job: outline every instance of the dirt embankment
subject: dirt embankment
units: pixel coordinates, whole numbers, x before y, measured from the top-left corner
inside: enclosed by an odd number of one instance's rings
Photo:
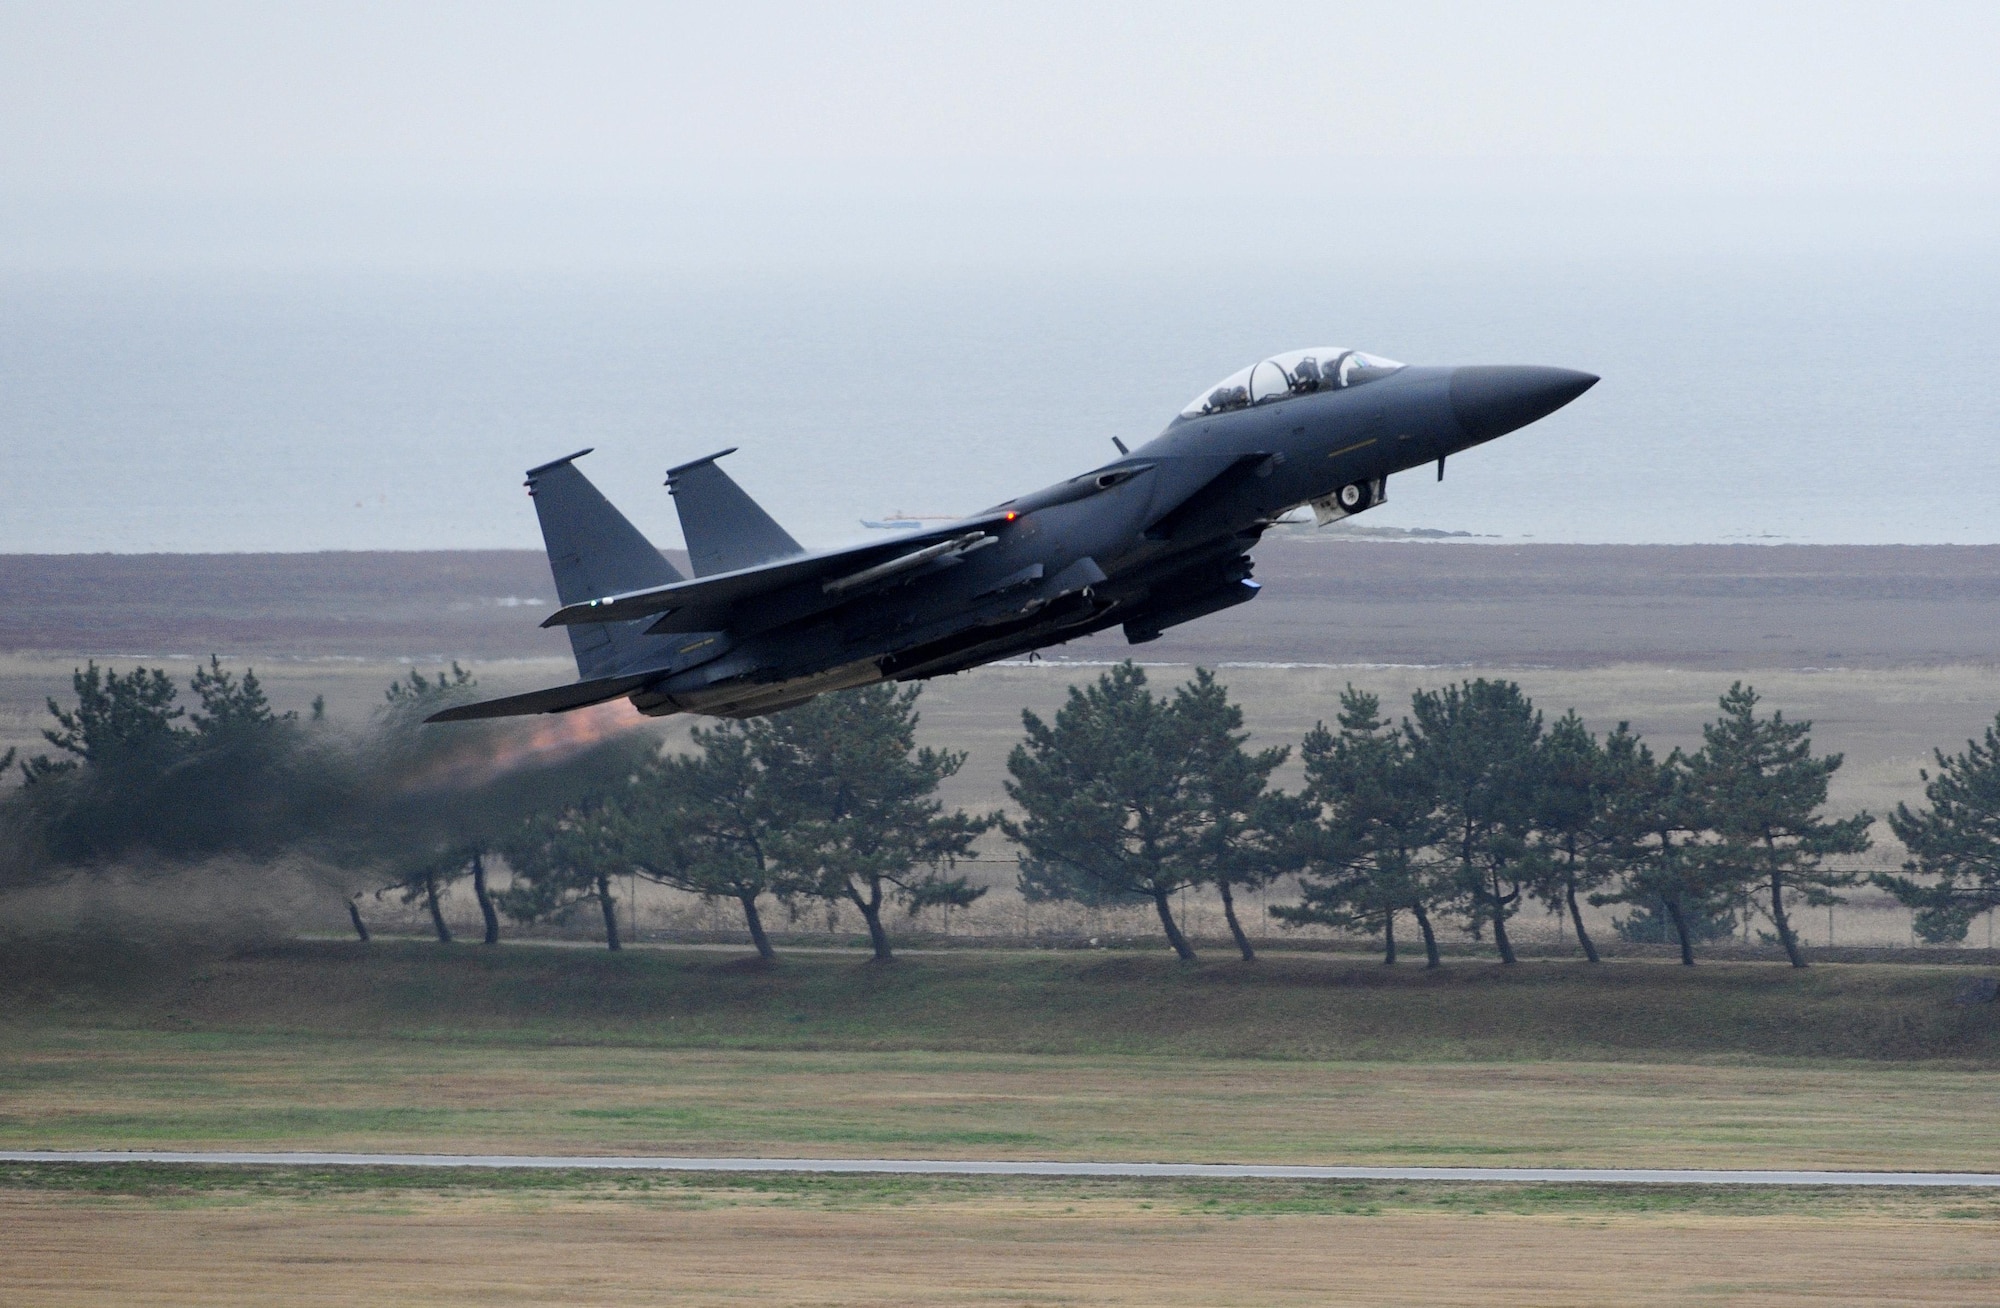
[[[1724,668],[1867,667],[1990,663],[2000,657],[2000,547],[1638,546],[1422,544],[1275,536],[1256,553],[1259,601],[1178,629],[1142,651],[1148,659],[1215,663],[1248,661],[1578,667],[1633,662]],[[536,626],[555,600],[545,560],[535,551],[201,555],[0,555],[0,651],[108,654],[501,659],[566,655],[564,635]],[[1067,657],[1118,658],[1130,648],[1116,630],[1063,647]]]

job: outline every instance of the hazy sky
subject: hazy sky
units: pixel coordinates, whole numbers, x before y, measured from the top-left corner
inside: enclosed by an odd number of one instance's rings
[[[657,469],[728,444],[745,446],[731,468],[810,539],[827,540],[868,512],[969,510],[1106,458],[1111,434],[1141,439],[1202,384],[1276,349],[1339,341],[1419,362],[1536,361],[1592,368],[1607,379],[1585,402],[1477,455],[1449,483],[1397,491],[1390,521],[1576,539],[1994,540],[1993,288],[2000,279],[2000,3],[1632,3],[784,5],[0,1],[0,443],[34,502],[3,522],[9,549],[208,549],[533,544],[534,523],[517,470],[587,443],[613,497],[667,522]],[[931,454],[956,442],[968,455],[940,487]],[[1945,469],[1883,487],[1880,468]]]
[[[689,258],[757,226],[757,244],[804,242],[812,254],[888,225],[920,242],[989,240],[976,214],[1021,207],[993,230],[1055,210],[1072,227],[1129,230],[1167,252],[1223,230],[1251,230],[1260,211],[1286,201],[1380,210],[1384,232],[1442,204],[1494,203],[1499,223],[1547,223],[1555,209],[1622,202],[1670,229],[1673,202],[1778,204],[1780,228],[1806,220],[1891,227],[1936,206],[1953,231],[1978,227],[2000,179],[2000,4],[1617,3],[1247,5],[1019,3],[1003,5],[86,3],[0,4],[0,238],[13,265],[178,256],[422,256],[540,249]]]

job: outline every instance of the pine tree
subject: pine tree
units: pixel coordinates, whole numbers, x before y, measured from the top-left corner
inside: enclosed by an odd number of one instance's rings
[[[1615,889],[1590,894],[1592,904],[1634,904],[1646,911],[1657,904],[1670,924],[1684,965],[1693,966],[1695,939],[1712,939],[1701,928],[1726,910],[1721,908],[1701,846],[1703,821],[1691,796],[1687,759],[1678,748],[1658,762],[1649,747],[1623,724],[1604,741],[1603,752],[1608,784],[1604,817],[1612,836],[1604,851],[1618,881]]]
[[[59,726],[41,732],[45,740],[71,758],[55,761],[42,756],[28,762],[27,780],[32,783],[84,765],[101,770],[138,767],[159,768],[170,764],[185,748],[191,733],[175,723],[187,712],[174,704],[178,691],[164,670],[136,667],[122,676],[112,669],[101,670],[91,661],[85,670],[73,671],[72,688],[78,700],[75,710],[64,709],[54,698],[47,699],[48,710]]]
[[[509,822],[494,822],[482,805],[447,802],[398,805],[369,834],[374,853],[393,869],[393,879],[376,890],[377,897],[394,892],[405,905],[423,903],[438,942],[450,945],[454,937],[442,909],[442,896],[452,884],[478,869],[473,888],[484,928],[483,943],[493,945],[499,942],[499,912],[485,875],[483,854],[492,850]],[[467,696],[478,687],[474,675],[454,661],[448,674],[441,671],[433,679],[414,669],[387,687],[378,722],[386,757],[376,760],[376,769],[393,777],[398,773],[420,773],[425,760],[443,745],[443,737],[424,731],[424,717]],[[407,787],[390,779],[392,793]]]
[[[509,887],[498,898],[501,908],[517,922],[566,921],[580,906],[593,905],[599,909],[607,950],[618,951],[622,946],[611,877],[626,867],[616,822],[611,817],[609,803],[601,796],[592,796],[568,807],[529,814],[496,843],[513,875]]]
[[[1197,668],[1193,679],[1176,689],[1171,711],[1189,751],[1194,796],[1199,811],[1195,857],[1205,880],[1217,888],[1228,927],[1244,961],[1255,961],[1255,951],[1237,915],[1234,890],[1261,888],[1295,864],[1296,830],[1309,816],[1299,799],[1268,790],[1269,775],[1290,756],[1288,746],[1247,751],[1248,733],[1241,730],[1244,715],[1211,671]]]
[[[1255,956],[1234,912],[1231,886],[1263,882],[1292,860],[1290,827],[1304,816],[1286,798],[1264,792],[1269,775],[1286,754],[1282,750],[1245,753],[1240,716],[1212,675],[1202,670],[1171,699],[1153,696],[1141,669],[1127,660],[1084,687],[1073,687],[1051,724],[1024,710],[1025,739],[1009,754],[1007,791],[1023,812],[1021,821],[1003,820],[1003,829],[1019,846],[1023,896],[1101,902],[1147,900],[1153,904],[1169,944],[1184,962],[1197,957],[1173,916],[1171,896],[1187,888],[1211,882],[1221,889],[1235,939],[1246,960]]]
[[[776,957],[758,910],[758,899],[780,889],[770,852],[775,838],[787,819],[770,777],[754,753],[752,731],[746,723],[727,721],[716,726],[692,728],[695,755],[658,755],[639,770],[630,789],[620,794],[610,819],[616,823],[618,848],[631,869],[653,881],[706,897],[723,896],[737,900],[757,954],[767,960]]]
[[[1599,955],[1581,915],[1579,900],[1610,880],[1617,870],[1611,852],[1619,835],[1611,819],[1610,805],[1619,779],[1611,758],[1572,708],[1537,742],[1531,780],[1529,844],[1524,854],[1529,893],[1554,913],[1566,913],[1589,963],[1599,963]],[[1620,723],[1619,733],[1629,733],[1628,725]]]
[[[442,704],[463,696],[477,687],[477,681],[471,672],[454,660],[447,671],[442,669],[433,677],[428,678],[419,670],[411,670],[406,679],[391,683],[384,695],[390,706],[426,705],[433,709]]]
[[[403,859],[396,880],[377,891],[377,896],[395,891],[406,906],[422,902],[431,921],[436,939],[443,944],[453,943],[453,935],[442,911],[441,895],[449,884],[465,874],[469,867],[468,851],[454,847],[432,853],[431,857]]]
[[[1963,941],[1973,918],[2000,907],[2000,716],[1979,741],[1968,740],[1965,751],[1949,757],[1935,750],[1936,773],[1922,769],[1927,807],[1920,811],[1900,803],[1888,819],[1891,829],[1910,853],[1900,876],[1879,874],[1871,879],[1916,911],[1915,928],[1922,939],[1936,943]]]
[[[192,717],[177,702],[177,687],[163,670],[136,668],[125,674],[91,665],[73,673],[74,709],[49,701],[56,726],[42,733],[59,755],[40,755],[24,764],[24,794],[7,806],[35,857],[71,867],[104,863],[141,851],[176,859],[228,851],[260,855],[321,835],[352,799],[344,766],[323,741],[300,728],[295,714],[274,714],[253,672],[239,680],[213,656],[188,683],[201,705]]]
[[[1431,851],[1443,833],[1430,777],[1413,757],[1409,737],[1380,717],[1380,698],[1349,685],[1341,694],[1337,735],[1318,722],[1300,747],[1306,774],[1304,798],[1317,819],[1307,828],[1300,904],[1272,907],[1272,915],[1291,925],[1318,924],[1382,935],[1385,965],[1397,962],[1396,919],[1408,911],[1423,935],[1428,968],[1441,965],[1433,918],[1459,897],[1449,874],[1442,876]]]
[[[1787,722],[1781,711],[1761,720],[1755,712],[1760,697],[1740,681],[1721,697],[1719,719],[1704,727],[1704,746],[1690,761],[1691,791],[1704,825],[1715,832],[1714,842],[1702,848],[1711,885],[1741,894],[1768,915],[1793,966],[1807,965],[1789,918],[1787,896],[1799,895],[1807,905],[1822,906],[1844,902],[1837,891],[1859,881],[1859,873],[1826,867],[1828,856],[1860,854],[1869,848],[1872,816],[1864,812],[1830,823],[1817,815],[1827,798],[1829,778],[1842,764],[1842,755],[1813,756],[1809,721]]]
[[[569,877],[581,877],[584,896],[596,896],[600,879],[620,870],[594,830],[590,844],[578,844],[565,834],[579,815],[594,815],[623,787],[654,745],[642,732],[613,736],[577,753],[542,756],[522,746],[521,725],[505,722],[460,723],[446,732],[423,722],[440,707],[464,698],[477,687],[471,674],[454,663],[451,672],[429,679],[416,671],[390,688],[381,711],[371,764],[374,780],[365,830],[347,854],[388,874],[383,891],[400,891],[407,903],[424,902],[441,942],[450,939],[439,899],[452,882],[469,876],[490,945],[499,941],[499,903],[488,883],[487,857],[511,846],[528,864],[547,856],[535,871],[563,889],[543,907],[555,913],[570,894]],[[514,905],[532,917],[531,898],[516,897]],[[590,856],[580,862],[561,862],[562,858],[586,849]],[[607,937],[615,935],[615,917],[607,917]]]
[[[1542,718],[1516,683],[1481,678],[1437,691],[1417,691],[1412,698],[1411,750],[1434,786],[1446,830],[1443,842],[1468,900],[1469,927],[1490,926],[1503,964],[1517,962],[1505,924],[1518,910],[1525,889],[1524,834],[1532,823],[1533,776]]]
[[[212,655],[208,667],[197,669],[190,679],[190,687],[201,702],[201,710],[188,720],[199,738],[210,740],[256,732],[270,727],[281,721],[297,721],[296,711],[280,715],[274,713],[252,668],[247,668],[240,681],[221,666],[218,656]]]
[[[885,684],[823,695],[807,704],[750,723],[751,749],[767,777],[774,803],[787,817],[766,852],[788,894],[854,904],[866,920],[876,961],[889,961],[893,950],[882,919],[884,906],[894,901],[913,915],[928,906],[968,906],[985,892],[951,871],[995,820],[945,808],[934,796],[940,784],[961,769],[965,754],[915,746],[917,686],[904,691]]]

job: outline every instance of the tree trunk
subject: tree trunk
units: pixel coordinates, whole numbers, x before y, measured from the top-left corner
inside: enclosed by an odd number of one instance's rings
[[[615,910],[615,902],[611,892],[607,876],[601,873],[596,876],[596,890],[603,916],[607,948],[611,951],[619,951],[621,946]]]
[[[766,960],[775,959],[775,952],[765,932],[756,903],[756,893],[739,894],[739,900],[742,906],[747,927],[753,942],[760,957]]]
[[[488,887],[482,853],[474,853],[472,860],[472,879],[476,898],[484,920],[485,932],[483,944],[497,945],[499,938],[500,922]]]
[[[1386,967],[1397,964],[1397,944],[1395,934],[1395,924],[1396,910],[1392,908],[1385,911],[1385,954],[1383,962]]]
[[[1173,917],[1167,893],[1155,887],[1153,894],[1158,914],[1170,944],[1180,959],[1185,962],[1195,961],[1196,955],[1182,934]]]
[[[435,876],[427,872],[424,876],[427,906],[439,941],[448,944],[452,942],[452,935],[441,912]]]
[[[1783,905],[1783,873],[1774,870],[1771,876],[1770,889],[1772,904],[1772,918],[1791,964],[1796,968],[1803,968],[1808,965],[1803,958],[1795,935],[1791,927]]]
[[[1517,964],[1517,958],[1506,930],[1506,906],[1497,890],[1497,883],[1496,890],[1489,896],[1492,910],[1491,916],[1494,934],[1494,941],[1503,965],[1511,966]]]
[[[1225,918],[1244,962],[1255,961],[1255,952],[1240,924],[1235,911],[1232,891],[1229,884],[1225,879],[1217,882],[1225,912]]]
[[[1662,902],[1666,909],[1677,935],[1681,954],[1681,963],[1686,966],[1693,966],[1695,962],[1690,935],[1681,905],[1677,897],[1663,897]]]
[[[856,892],[851,897],[862,912],[868,928],[875,962],[892,962],[891,944],[881,919],[882,892],[879,882],[870,882],[870,894],[866,899]]]
[[[1584,926],[1580,911],[1573,879],[1566,879],[1565,892],[1568,909],[1579,942],[1589,962],[1595,964],[1600,962],[1600,957]]]
[[[368,943],[371,937],[368,929],[358,910],[358,904],[351,897],[347,902],[347,908],[354,928],[361,943]]]
[[[1413,902],[1410,906],[1414,916],[1419,925],[1426,950],[1426,969],[1438,969],[1441,965],[1441,957],[1432,923],[1421,902]]]

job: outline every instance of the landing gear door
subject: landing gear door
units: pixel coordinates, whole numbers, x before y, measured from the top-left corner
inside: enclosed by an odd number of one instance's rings
[[[1371,481],[1351,483],[1343,486],[1328,495],[1309,502],[1315,516],[1316,525],[1323,527],[1384,503],[1386,499],[1386,478],[1378,478]]]

